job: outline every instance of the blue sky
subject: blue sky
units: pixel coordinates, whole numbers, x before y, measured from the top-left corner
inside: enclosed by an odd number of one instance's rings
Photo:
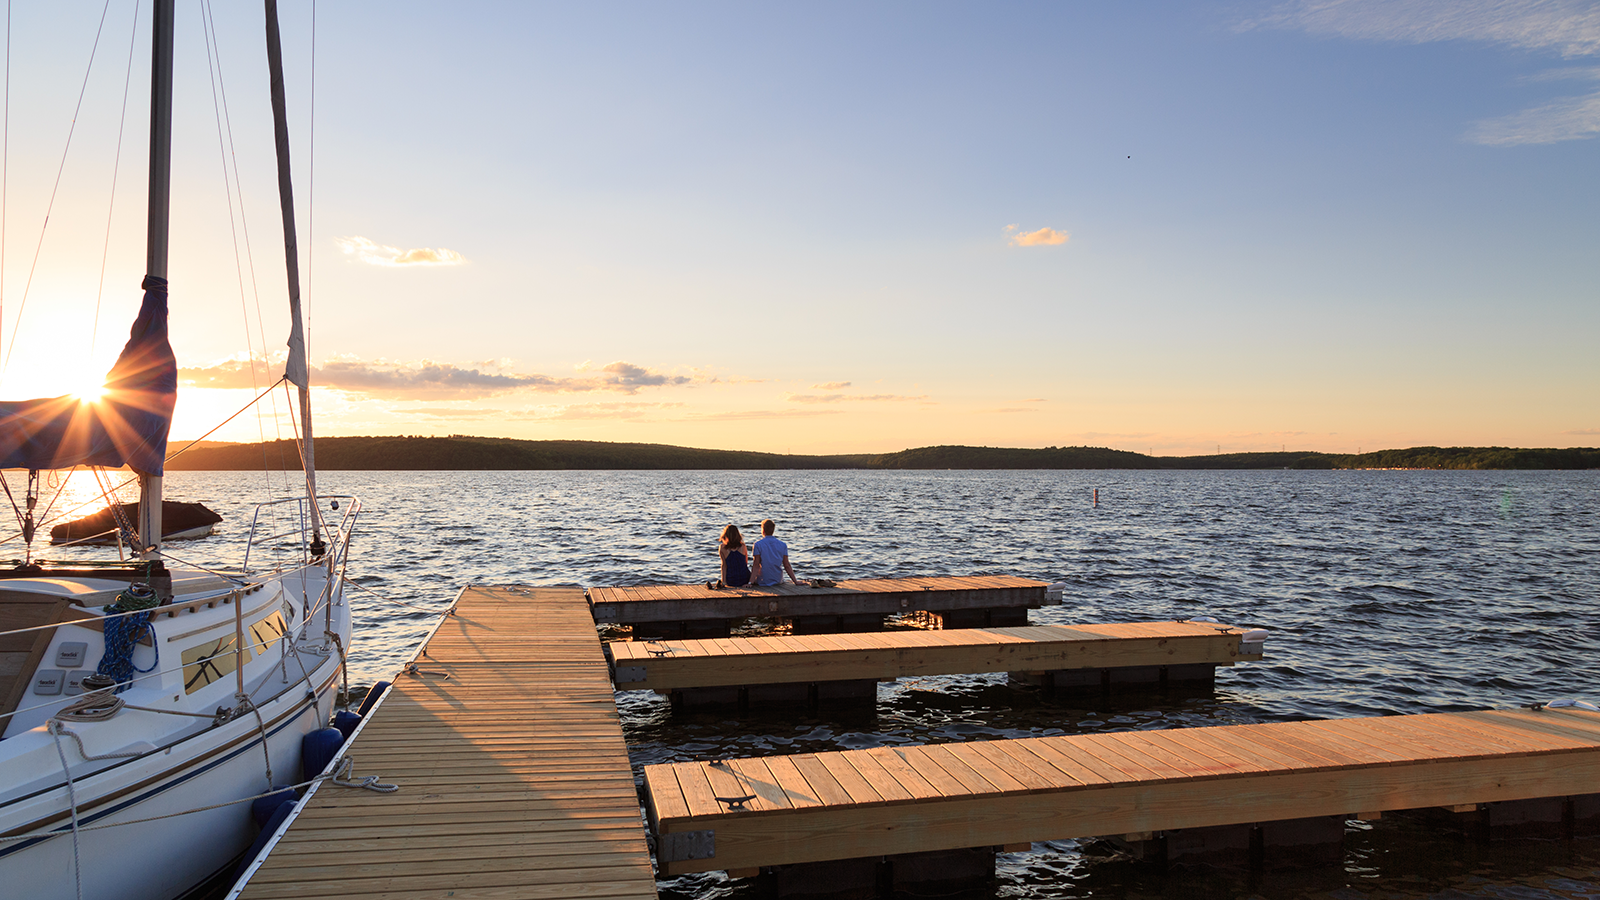
[[[1334,2],[1135,4],[320,4],[316,12],[315,146],[310,142],[310,5],[283,4],[321,428],[327,433],[450,433],[640,441],[795,452],[883,451],[936,443],[1030,446],[1086,444],[1160,453],[1296,448],[1336,451],[1425,444],[1595,446],[1600,430],[1596,286],[1600,284],[1600,7],[1591,2]],[[266,354],[281,346],[281,265],[256,9],[214,10],[256,279],[238,274],[197,4],[181,3],[173,335],[188,378],[176,431],[198,433],[248,399],[240,310],[265,309]],[[4,326],[11,333],[43,207],[102,8],[68,3],[15,17]],[[86,304],[83,268],[97,272],[132,7],[112,6],[58,202],[19,334],[52,324],[36,309]],[[138,280],[144,123],[130,120],[108,285]],[[108,367],[137,296],[124,289],[104,309],[116,339],[95,342]],[[16,355],[0,381],[8,397],[39,367]],[[249,440],[273,428],[250,420],[224,436]]]

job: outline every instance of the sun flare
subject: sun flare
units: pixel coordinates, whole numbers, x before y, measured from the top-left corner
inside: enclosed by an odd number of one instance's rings
[[[73,392],[79,403],[84,404],[96,403],[102,399],[108,389],[102,384],[86,384]]]

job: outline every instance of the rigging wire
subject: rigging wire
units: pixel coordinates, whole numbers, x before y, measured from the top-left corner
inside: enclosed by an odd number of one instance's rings
[[[260,402],[262,398],[275,390],[285,379],[282,378],[270,385],[246,404],[222,422],[198,438],[194,439],[174,453],[170,453],[165,459],[169,463],[205,439]]]
[[[244,319],[245,350],[250,366],[250,390],[260,390],[260,384],[256,379],[255,339],[250,330],[250,309],[245,290],[244,277],[245,261],[250,268],[250,292],[255,296],[256,314],[256,332],[261,338],[261,361],[264,366],[268,360],[266,319],[261,310],[261,287],[256,275],[255,253],[250,242],[250,219],[244,207],[244,184],[239,172],[239,155],[233,139],[233,116],[228,105],[228,83],[222,72],[222,45],[211,3],[201,3],[200,25],[206,36],[206,66],[211,76],[211,107],[217,121],[217,149],[222,161],[223,191],[228,195],[228,224],[233,236],[233,265],[239,281],[239,309]],[[268,492],[272,491],[272,476],[267,455],[267,434],[258,411],[256,418],[256,431],[261,443],[261,470],[266,479]],[[244,231],[244,262],[239,258],[239,231]],[[277,419],[277,395],[272,395],[274,427]],[[239,195],[239,211],[236,218],[233,209],[234,193]],[[228,164],[230,159],[233,164],[231,181]]]
[[[168,463],[207,438],[247,411],[281,383],[280,379],[212,429],[166,457]],[[102,499],[109,503],[117,491],[136,483],[137,477],[129,477],[119,484],[111,487],[100,495],[85,501],[70,509],[65,510],[54,519],[44,519],[38,523],[40,527],[49,524],[57,519],[68,516]],[[0,473],[0,483],[8,497],[12,496],[9,484]],[[0,544],[8,543],[17,539],[22,535],[18,532],[4,538],[0,538]],[[11,500],[14,509],[20,517],[20,510],[13,496]]]
[[[250,315],[246,294],[244,268],[248,263],[250,286],[256,306],[256,332],[260,339],[262,364],[266,365],[270,359],[265,332],[265,321],[261,306],[259,283],[254,265],[253,246],[250,240],[237,152],[231,125],[231,113],[227,97],[219,39],[211,2],[202,3],[202,24],[206,39],[209,72],[211,77],[214,111],[216,118],[225,192],[228,198],[236,270],[246,337],[247,354],[253,390],[258,390]],[[262,447],[264,476],[269,494],[273,488],[263,423],[259,411],[257,415],[258,435]],[[272,395],[275,430],[279,428],[277,420],[276,398]],[[240,261],[240,230],[243,234],[244,264]],[[238,212],[235,218],[233,202],[235,192],[238,196]],[[231,182],[229,172],[230,159],[232,163]],[[276,434],[281,441],[281,429]]]
[[[311,358],[311,332],[314,292],[314,264],[316,243],[314,238],[315,216],[315,154],[316,92],[316,41],[317,7],[316,0],[311,1],[311,49],[310,72],[311,79],[309,107],[310,111],[308,163],[308,191],[307,222],[308,238],[307,267],[303,313],[304,319],[303,338],[308,370]]]
[[[89,350],[91,359],[97,343],[98,323],[101,309],[109,246],[111,237],[116,190],[120,166],[120,155],[125,127],[127,107],[137,35],[140,3],[136,0],[134,7],[133,26],[130,32],[130,44],[116,149],[115,153],[106,228]]]
[[[12,5],[11,0],[7,0],[6,15],[6,40],[4,89],[5,95],[3,137],[0,137],[0,336],[3,336],[4,318],[5,251],[6,245],[7,198],[9,158],[9,97],[11,30],[11,17]]]
[[[72,474],[76,472],[78,467],[74,466],[65,477],[60,477],[60,470],[50,470],[49,480],[56,482],[55,491],[40,517],[41,521],[48,520],[52,509],[69,482]]]
[[[106,0],[99,23],[80,92],[47,207],[35,251],[16,316],[16,320],[3,359],[0,363],[0,379],[3,379],[8,369],[21,319],[24,312],[56,197],[69,153],[78,117],[86,91],[106,17],[109,10],[110,0]]]

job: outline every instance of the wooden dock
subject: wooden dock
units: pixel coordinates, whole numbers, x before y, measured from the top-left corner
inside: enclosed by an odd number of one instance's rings
[[[243,888],[243,898],[380,897],[655,898],[654,881],[634,783],[606,664],[580,588],[469,587],[424,646],[416,675],[400,675],[341,753],[354,759],[354,776],[377,775],[401,789],[389,795],[321,783],[307,798]]]
[[[1046,582],[1012,576],[921,577],[840,581],[830,587],[784,584],[775,586],[713,589],[704,584],[589,588],[588,595],[595,623],[651,626],[690,623],[668,634],[680,637],[697,637],[692,623],[711,623],[725,634],[727,622],[750,617],[777,617],[818,626],[822,630],[871,630],[884,614],[930,612],[952,618],[953,627],[1026,624],[1026,610],[1060,602],[1059,596],[1049,593]]]
[[[1600,712],[1548,708],[1127,732],[903,747],[648,766],[644,774],[662,876],[723,869],[747,875],[762,867],[1105,835],[1147,836],[1161,831],[1336,816],[1370,818],[1382,811],[1600,794]]]
[[[1241,650],[1242,629],[1211,622],[1159,622],[948,630],[913,630],[863,633],[690,640],[613,642],[606,645],[617,689],[670,691],[691,688],[808,683],[860,679],[876,681],[903,677],[1000,672],[1049,673],[1059,670],[1093,671],[1097,686],[1101,670],[1137,668],[1154,672],[1163,667],[1189,677],[1209,680],[1216,666],[1261,658],[1259,643]]]

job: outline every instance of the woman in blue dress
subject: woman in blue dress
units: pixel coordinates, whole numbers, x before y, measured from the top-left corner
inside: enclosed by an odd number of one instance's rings
[[[721,558],[721,580],[714,586],[741,587],[747,585],[750,579],[749,556],[749,549],[744,543],[741,532],[736,525],[730,524],[722,530],[719,541],[719,554]]]

